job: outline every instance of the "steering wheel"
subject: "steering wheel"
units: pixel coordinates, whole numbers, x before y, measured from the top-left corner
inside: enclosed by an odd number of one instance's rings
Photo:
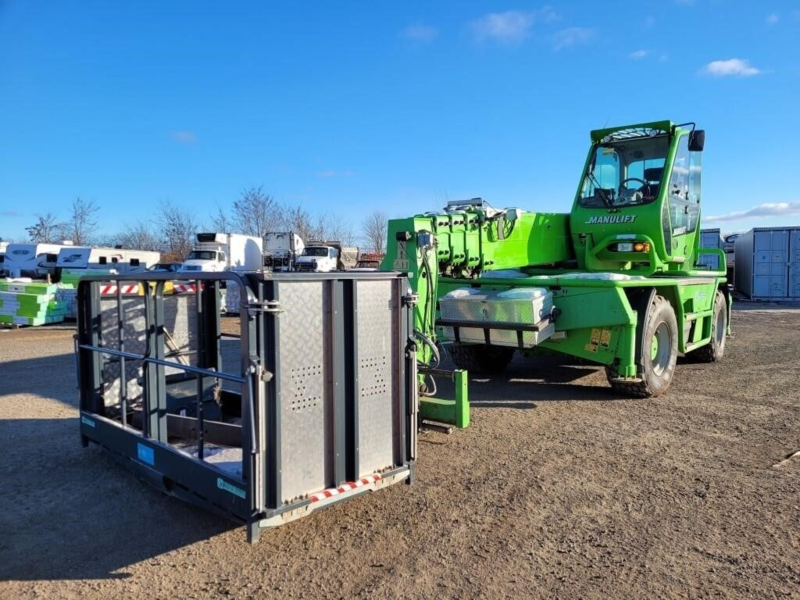
[[[650,185],[644,180],[639,178],[632,178],[634,177],[623,180],[620,184],[619,189],[619,196],[622,196],[623,190],[627,190],[626,184],[631,181],[639,182],[643,185],[636,191],[641,191],[645,197],[650,197],[651,193]]]

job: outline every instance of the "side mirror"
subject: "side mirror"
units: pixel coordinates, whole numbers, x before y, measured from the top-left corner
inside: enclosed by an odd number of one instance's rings
[[[693,130],[689,135],[688,145],[689,151],[696,152],[702,152],[704,148],[705,138],[705,130]]]

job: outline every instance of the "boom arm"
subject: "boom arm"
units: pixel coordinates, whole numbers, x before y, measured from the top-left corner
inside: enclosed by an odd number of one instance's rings
[[[380,270],[407,272],[411,289],[418,297],[415,309],[415,335],[424,342],[417,346],[417,359],[423,365],[435,364],[435,353],[433,347],[436,342],[435,324],[438,283],[441,277],[468,279],[476,278],[485,271],[552,265],[574,258],[569,232],[569,214],[523,212],[517,209],[495,210],[478,201],[469,204],[462,204],[442,214],[427,214],[390,221],[387,252]]]

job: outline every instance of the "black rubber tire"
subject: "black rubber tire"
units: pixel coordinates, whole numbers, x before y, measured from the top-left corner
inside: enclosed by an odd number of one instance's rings
[[[648,315],[648,319],[643,328],[643,337],[640,354],[637,358],[640,382],[613,381],[617,375],[611,367],[605,367],[609,383],[614,390],[627,396],[642,398],[657,397],[665,393],[669,388],[674,375],[677,362],[678,346],[678,326],[674,311],[669,301],[660,296],[654,296]],[[664,347],[664,353],[659,362],[654,362],[651,352],[653,345],[653,339],[657,332],[662,325],[660,336],[666,335],[668,345]]]
[[[703,363],[711,363],[719,361],[724,355],[728,321],[727,304],[724,294],[718,290],[715,297],[714,310],[712,317],[711,336],[711,341],[707,344],[687,354],[687,357],[696,362]],[[718,335],[718,321],[724,318],[724,325],[722,329],[721,335]]]
[[[515,352],[514,348],[486,345],[470,345],[452,344],[447,346],[448,351],[457,367],[471,373],[495,375],[502,373],[513,358]]]

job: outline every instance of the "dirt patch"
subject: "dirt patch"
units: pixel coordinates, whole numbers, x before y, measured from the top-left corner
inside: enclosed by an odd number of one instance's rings
[[[800,447],[800,310],[754,310],[734,312],[735,333],[722,364],[705,365],[680,362],[672,390],[660,400],[623,400],[613,394],[598,368],[517,357],[503,377],[472,379],[473,426],[448,436],[430,432],[421,435],[418,480],[413,486],[398,486],[345,503],[265,534],[258,545],[247,546],[243,529],[150,489],[96,448],[82,449],[79,444],[71,331],[36,329],[0,332],[0,471],[4,482],[0,503],[0,596],[4,598],[71,598],[342,597],[480,597],[583,598],[726,597],[800,597],[800,458],[772,467]]]

